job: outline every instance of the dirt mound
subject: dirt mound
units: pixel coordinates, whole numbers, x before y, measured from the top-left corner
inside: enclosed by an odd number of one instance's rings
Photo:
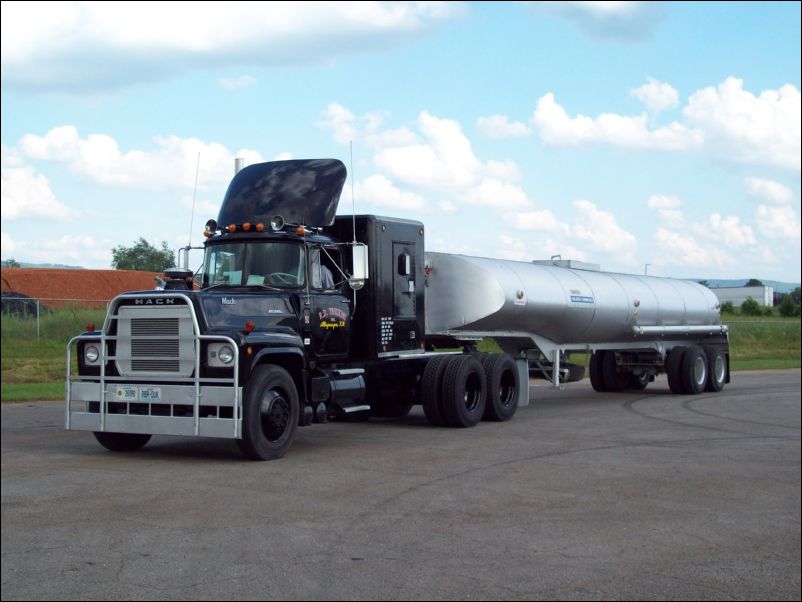
[[[105,307],[106,302],[122,292],[146,290],[153,290],[156,285],[156,278],[161,273],[121,270],[79,270],[40,268],[3,268],[0,272],[3,293],[15,292],[22,293],[28,297],[44,299],[49,307],[63,307],[77,304],[86,307]]]

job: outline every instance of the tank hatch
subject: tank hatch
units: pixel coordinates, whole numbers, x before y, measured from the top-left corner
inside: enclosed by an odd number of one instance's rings
[[[341,161],[333,159],[276,161],[254,164],[244,168],[235,175],[226,192],[217,220],[220,225],[250,222],[269,222],[272,217],[280,215],[286,223],[319,227],[333,224],[340,196],[346,177],[346,168]]]

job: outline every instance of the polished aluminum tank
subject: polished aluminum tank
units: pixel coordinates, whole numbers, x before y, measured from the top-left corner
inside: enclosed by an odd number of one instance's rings
[[[721,325],[718,299],[708,288],[696,283],[682,280],[568,268],[551,265],[438,253],[426,253],[426,335],[524,337],[539,343],[543,339],[560,346],[630,343],[648,338],[695,334],[702,335],[726,332]]]

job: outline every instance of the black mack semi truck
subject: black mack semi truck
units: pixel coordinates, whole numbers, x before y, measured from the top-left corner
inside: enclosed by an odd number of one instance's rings
[[[234,174],[217,218],[206,223],[203,268],[196,274],[182,267],[166,271],[164,290],[125,293],[112,300],[102,328],[85,332],[68,343],[65,428],[92,432],[102,445],[115,452],[142,448],[154,434],[233,438],[247,457],[259,460],[280,459],[292,444],[297,428],[334,419],[363,420],[371,416],[403,417],[418,403],[432,425],[471,428],[482,420],[504,422],[529,402],[530,363],[555,383],[583,376],[565,361],[567,351],[590,352],[590,379],[595,391],[641,390],[664,371],[673,392],[689,394],[720,390],[729,379],[728,336],[716,297],[702,285],[678,280],[602,272],[595,266],[560,260],[521,262],[424,252],[425,227],[421,222],[370,215],[335,216],[347,169],[338,159],[276,161],[251,165]],[[501,353],[477,353],[476,342],[487,337],[497,340]]]

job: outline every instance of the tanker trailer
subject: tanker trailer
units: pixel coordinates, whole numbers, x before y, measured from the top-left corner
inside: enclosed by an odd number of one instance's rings
[[[549,365],[554,386],[559,386],[562,360],[567,352],[578,351],[590,353],[590,377],[593,388],[600,392],[644,389],[659,373],[666,372],[672,393],[697,394],[703,391],[719,391],[729,380],[729,347],[727,326],[721,324],[719,300],[708,288],[693,282],[673,279],[604,272],[596,266],[561,260],[526,262],[492,259],[440,253],[426,253],[426,339],[437,343],[474,341],[486,337],[494,339],[505,352],[515,356],[542,354]]]

